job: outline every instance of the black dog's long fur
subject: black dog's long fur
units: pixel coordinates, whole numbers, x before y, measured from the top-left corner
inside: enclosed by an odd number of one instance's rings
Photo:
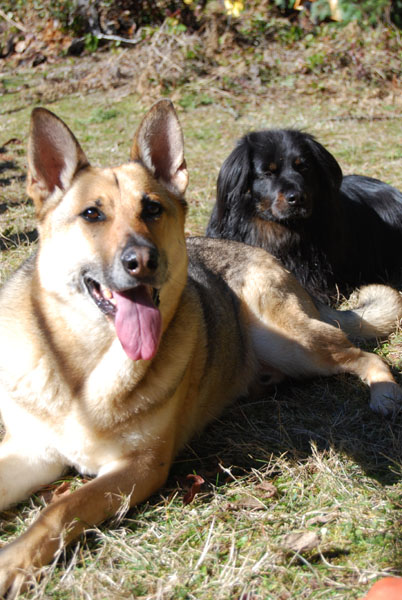
[[[250,133],[243,137],[223,164],[218,177],[217,198],[206,232],[208,236],[228,238],[263,247],[277,257],[299,280],[306,289],[318,299],[326,301],[334,298],[337,292],[346,293],[360,284],[379,282],[399,282],[402,269],[402,193],[379,180],[357,175],[343,177],[341,169],[334,157],[309,134],[296,130],[265,130]]]

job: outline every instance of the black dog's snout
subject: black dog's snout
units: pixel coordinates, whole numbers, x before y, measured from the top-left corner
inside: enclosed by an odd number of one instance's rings
[[[134,245],[132,246],[126,247],[121,256],[121,261],[125,270],[130,276],[144,278],[154,273],[158,266],[158,253],[155,247],[143,245]]]

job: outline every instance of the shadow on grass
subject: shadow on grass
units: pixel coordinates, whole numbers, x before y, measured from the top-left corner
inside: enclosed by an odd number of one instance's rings
[[[16,247],[22,245],[30,244],[34,242],[38,239],[38,233],[36,229],[33,230],[15,233],[17,234],[12,234],[6,237],[0,237],[0,251],[5,251],[11,248]]]
[[[10,185],[13,183],[22,183],[26,181],[26,176],[24,175],[15,175],[8,177],[0,178],[0,186],[3,187]]]
[[[216,471],[219,464],[227,467],[235,465],[240,472],[261,467],[264,462],[269,462],[273,455],[280,456],[286,454],[290,461],[307,459],[312,453],[312,444],[320,451],[331,448],[349,457],[361,467],[365,473],[383,485],[389,485],[402,480],[402,413],[392,420],[373,413],[369,407],[369,392],[362,383],[352,376],[345,375],[331,378],[324,378],[301,382],[288,381],[272,390],[271,394],[260,400],[249,398],[242,399],[227,409],[220,419],[208,427],[178,458],[171,474],[190,473],[194,471],[200,474]]]
[[[7,160],[5,161],[0,161],[0,173],[1,173],[7,170],[13,169],[17,169],[17,166],[14,161]]]
[[[19,183],[26,181],[26,174],[17,174],[13,172],[15,172],[19,172],[20,168],[16,162],[12,159],[7,158],[2,160],[1,155],[7,150],[3,145],[0,149],[0,174],[2,175],[5,173],[11,172],[13,173],[4,177],[0,177],[0,187],[4,187],[9,185],[14,182]]]

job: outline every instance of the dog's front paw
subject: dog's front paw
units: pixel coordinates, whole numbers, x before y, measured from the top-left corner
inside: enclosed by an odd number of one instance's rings
[[[29,561],[25,560],[25,554],[23,548],[17,546],[17,541],[6,546],[0,550],[0,598],[7,597],[7,600],[15,599],[23,589],[24,590],[29,583],[33,581],[32,567],[29,565]]]
[[[400,386],[394,382],[377,382],[370,385],[371,393],[370,408],[374,411],[384,416],[393,416],[402,409],[402,390]]]

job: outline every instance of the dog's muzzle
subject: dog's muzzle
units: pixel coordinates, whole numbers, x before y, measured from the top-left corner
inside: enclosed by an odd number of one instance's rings
[[[276,198],[271,208],[272,215],[279,220],[288,220],[302,218],[308,218],[311,213],[311,203],[306,194],[295,191],[290,191],[285,193],[281,192],[277,194]]]
[[[120,258],[123,267],[127,274],[139,280],[145,280],[151,278],[155,273],[158,267],[159,261],[158,251],[154,246],[146,244],[148,245],[128,245],[123,251]]]
[[[159,290],[164,280],[165,269],[161,268],[158,250],[151,242],[138,236],[132,238],[115,258],[110,269],[100,274],[88,270],[83,276],[83,282],[91,298],[102,313],[111,319],[117,336],[127,356],[133,360],[145,360],[152,359],[157,352],[162,330],[162,318],[159,309]]]
[[[85,274],[84,279],[84,284],[90,296],[96,305],[103,314],[113,317],[116,313],[116,303],[113,291],[107,287]],[[150,286],[145,286],[147,287],[155,307],[159,307],[160,301],[159,290]],[[130,294],[130,290],[126,290],[126,294]]]

